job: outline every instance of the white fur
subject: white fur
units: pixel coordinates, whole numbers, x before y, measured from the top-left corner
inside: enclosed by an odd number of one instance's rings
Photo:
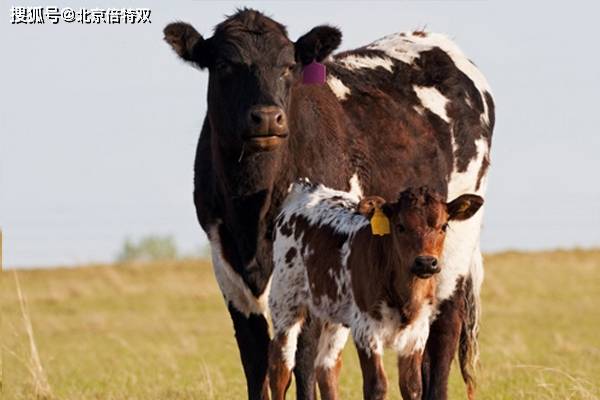
[[[334,324],[327,322],[324,325],[319,341],[315,366],[327,369],[333,368],[336,364],[340,353],[343,349],[346,343],[350,330],[344,327],[340,324]]]
[[[339,78],[328,72],[327,83],[331,89],[338,99],[342,101],[346,99],[350,95],[351,89],[345,86]]]
[[[355,212],[357,203],[360,199],[359,194],[363,190],[352,192],[347,192],[332,189],[319,184],[315,189],[306,189],[310,187],[301,183],[296,183],[292,188],[283,205],[281,215],[285,223],[289,221],[292,216],[301,216],[308,220],[308,224],[319,226],[327,225],[333,228],[336,232],[344,234],[349,234],[357,231],[370,222],[365,217]],[[333,200],[332,197],[338,197],[342,200]]]
[[[292,370],[295,364],[295,355],[296,353],[298,336],[301,330],[302,324],[301,322],[296,322],[287,332],[286,344],[283,346],[282,353],[283,359],[288,370]]]
[[[211,226],[208,233],[211,246],[212,262],[216,279],[226,302],[231,304],[239,311],[247,317],[251,314],[267,315],[268,311],[267,305],[270,281],[266,289],[257,299],[252,293],[241,277],[233,269],[222,256],[222,250],[218,230],[218,224]]]
[[[381,67],[392,73],[393,61],[388,58],[349,55],[344,57],[336,61],[342,64],[350,70],[366,68],[367,69],[373,69]]]
[[[433,313],[433,306],[429,304],[423,304],[415,320],[400,333],[396,338],[393,345],[400,355],[409,355],[414,353],[423,351],[425,347],[429,334],[430,327],[430,323]]]
[[[353,174],[349,181],[350,189],[349,193],[359,199],[363,197],[363,191],[361,186],[359,180],[357,173]]]
[[[447,123],[450,121],[446,111],[446,106],[448,102],[448,99],[440,93],[437,89],[433,87],[428,87],[418,86],[414,85],[413,88],[419,99],[423,107],[428,109],[432,112],[437,115],[443,120]]]

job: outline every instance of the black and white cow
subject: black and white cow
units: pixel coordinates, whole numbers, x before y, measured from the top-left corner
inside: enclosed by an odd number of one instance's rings
[[[285,27],[255,10],[243,9],[216,26],[213,36],[205,39],[190,24],[174,23],[164,28],[165,39],[185,62],[209,71],[208,107],[196,152],[194,200],[200,224],[210,237],[215,274],[231,315],[251,399],[268,398],[267,357],[269,342],[267,298],[272,270],[273,223],[290,184],[300,176],[333,188],[377,193],[390,202],[401,188],[426,186],[451,199],[465,193],[485,194],[495,107],[485,78],[453,42],[438,34],[419,32],[394,34],[357,49],[330,56],[342,41],[339,29],[319,25],[294,42],[289,39]],[[438,315],[431,329],[423,360],[424,398],[445,399],[449,367],[459,344],[464,376],[471,389],[473,381],[469,366],[476,360],[479,298],[483,269],[479,245],[482,211],[471,219],[456,224],[448,234],[441,261],[442,271],[437,277]],[[295,370],[299,398],[312,398],[314,391],[315,324],[306,324],[300,335]],[[302,68],[313,61],[324,62],[328,70],[326,85],[303,85]]]

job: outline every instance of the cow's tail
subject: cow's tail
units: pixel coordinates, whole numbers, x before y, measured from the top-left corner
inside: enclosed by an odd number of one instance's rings
[[[479,348],[478,344],[479,322],[481,314],[481,310],[480,291],[483,280],[483,259],[478,246],[473,255],[469,274],[466,278],[464,289],[465,311],[463,317],[459,348],[459,360],[462,376],[467,388],[467,396],[469,400],[473,400],[475,395],[475,390],[476,384],[475,375],[479,360]]]

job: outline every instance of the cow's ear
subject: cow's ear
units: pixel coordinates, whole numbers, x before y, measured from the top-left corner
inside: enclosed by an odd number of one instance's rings
[[[314,28],[296,41],[295,46],[296,59],[304,65],[310,64],[313,61],[320,62],[328,56],[341,44],[342,32],[337,28],[325,25],[321,25]]]
[[[465,220],[469,218],[475,214],[483,204],[484,202],[483,198],[479,196],[472,194],[466,194],[462,195],[451,202],[447,204],[447,208],[449,216],[449,220],[453,220],[460,221]]]
[[[166,26],[163,31],[164,35],[164,39],[183,60],[190,62],[201,68],[208,67],[212,58],[212,52],[210,44],[210,39],[206,40],[189,24],[181,22],[176,22]]]
[[[361,199],[357,207],[357,211],[364,216],[368,218],[372,216],[375,209],[378,208],[384,208],[386,201],[382,197],[376,196],[368,196]]]

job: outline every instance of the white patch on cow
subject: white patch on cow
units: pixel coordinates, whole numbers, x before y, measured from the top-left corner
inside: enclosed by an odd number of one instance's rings
[[[317,355],[315,362],[315,367],[321,367],[325,369],[333,368],[336,364],[340,353],[343,349],[347,340],[350,330],[340,324],[335,324],[326,322],[321,333],[318,346]]]
[[[210,227],[208,235],[211,247],[213,269],[219,286],[226,302],[232,304],[232,306],[247,317],[251,314],[267,315],[268,311],[267,303],[269,284],[259,298],[256,298],[245,283],[240,275],[236,273],[229,263],[223,258],[221,245],[218,230],[219,223]]]
[[[361,186],[359,180],[357,173],[353,174],[349,181],[350,189],[350,193],[360,199],[361,198],[363,197],[363,191]]]
[[[450,121],[446,111],[446,106],[449,100],[444,96],[434,87],[428,87],[418,86],[414,85],[413,88],[421,103],[423,107],[424,107],[440,117],[443,120],[447,123]]]
[[[483,205],[478,212],[469,219],[464,221],[450,221],[441,258],[442,262],[441,272],[436,276],[437,284],[437,297],[438,301],[449,298],[454,292],[458,278],[468,275],[471,270],[479,275],[474,277],[479,280],[483,278],[482,264],[473,266],[474,258],[479,245],[482,222],[485,207]],[[484,197],[486,188],[486,176],[483,177],[480,187],[476,190],[478,176],[484,157],[488,157],[489,148],[487,140],[481,138],[476,141],[477,155],[469,164],[465,172],[458,172],[455,168],[450,177],[448,188],[448,202],[466,193],[477,194]],[[478,268],[482,268],[478,274]]]
[[[297,322],[287,331],[286,336],[286,340],[285,344],[282,349],[282,357],[288,370],[292,370],[295,364],[295,355],[296,353],[298,336],[301,330],[302,326],[302,322]]]
[[[401,355],[409,355],[417,352],[421,352],[424,350],[429,334],[430,326],[430,322],[432,318],[433,306],[429,304],[422,305],[416,318],[404,329],[400,333],[396,338],[393,344],[394,349]]]
[[[306,219],[309,224],[315,226],[322,226],[327,225],[339,233],[346,234],[351,234],[359,230],[369,223],[368,219],[356,212],[356,208],[360,199],[359,193],[341,191],[329,188],[322,185],[314,186],[301,183],[296,183],[284,202],[280,216],[284,222],[288,222],[292,216],[300,216]]]
[[[374,56],[375,57],[363,56],[349,55],[344,57],[337,60],[337,62],[343,65],[347,68],[351,70],[356,69],[375,69],[379,67],[383,68],[392,73],[393,62],[391,59]]]
[[[338,99],[342,101],[346,99],[350,94],[350,88],[344,85],[341,80],[337,77],[329,73],[327,79],[327,83],[331,89]]]
[[[420,53],[431,49],[437,47],[447,53],[454,63],[457,68],[469,77],[480,94],[483,104],[482,120],[489,124],[489,116],[488,107],[484,95],[485,92],[492,93],[485,77],[473,63],[466,57],[462,51],[452,40],[448,39],[445,35],[437,33],[428,33],[424,36],[414,34],[409,32],[389,35],[370,44],[367,48],[371,49],[382,50],[390,57],[401,61],[410,65],[414,63],[415,59],[420,58]]]

